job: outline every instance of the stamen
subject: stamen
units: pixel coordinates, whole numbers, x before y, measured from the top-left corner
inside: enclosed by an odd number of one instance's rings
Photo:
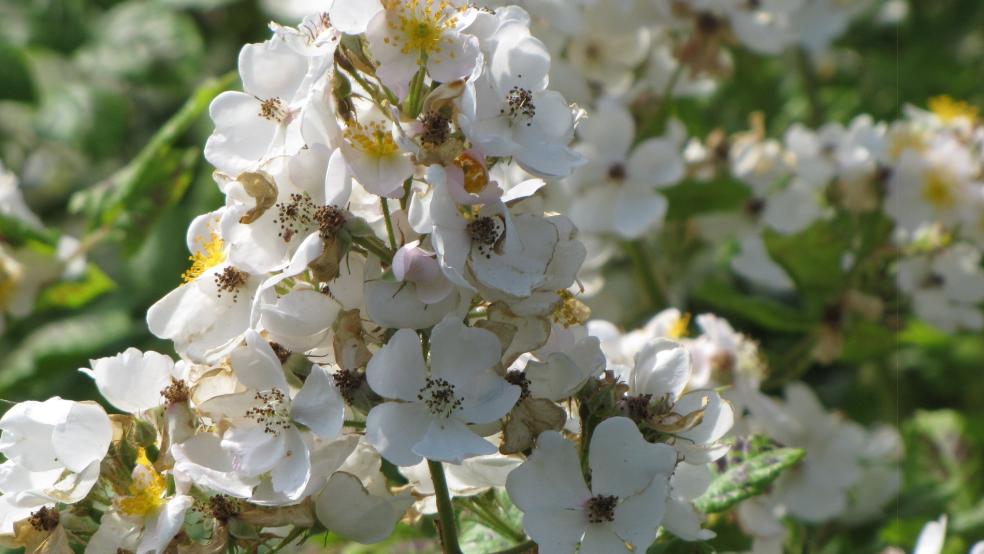
[[[618,497],[611,495],[596,495],[587,501],[586,510],[589,522],[594,523],[610,522],[614,521],[614,512],[617,505]]]
[[[445,32],[454,29],[457,24],[457,14],[459,10],[445,0],[437,1],[435,7],[435,0],[390,0],[384,3],[388,10],[395,12],[395,18],[390,18],[388,24],[391,34],[383,39],[385,43],[400,49],[402,54],[417,53],[434,54],[442,51],[444,44],[451,44],[452,38],[445,36]]]
[[[262,100],[259,115],[265,119],[279,123],[283,123],[288,119],[289,113],[280,97],[274,97],[264,100]]]
[[[171,384],[160,391],[160,393],[165,402],[166,406],[170,406],[178,403],[187,402],[190,396],[190,391],[185,381],[171,377]]]
[[[341,369],[333,374],[335,383],[339,390],[341,395],[346,403],[350,405],[354,403],[356,394],[366,380],[365,374],[356,371],[352,371],[344,369]]]
[[[53,530],[59,524],[60,518],[60,513],[54,508],[42,507],[36,511],[31,513],[28,520],[30,524],[36,531],[43,532]]]
[[[456,397],[455,392],[455,387],[444,379],[436,378],[427,378],[424,386],[418,393],[417,398],[425,404],[433,415],[437,416],[450,417],[453,412],[461,407],[462,400]]]
[[[531,121],[535,115],[536,111],[535,107],[532,102],[533,98],[532,92],[528,89],[518,87],[514,86],[509,92],[506,97],[506,105],[500,109],[500,115],[506,115],[513,120],[520,118],[526,119],[526,125],[531,127]]]
[[[272,389],[268,391],[256,392],[254,399],[262,403],[262,405],[251,408],[246,412],[245,416],[260,425],[264,426],[264,432],[273,435],[278,435],[291,427],[288,404],[285,394],[279,389]]]
[[[565,289],[557,291],[561,301],[556,306],[551,314],[551,319],[556,323],[566,328],[576,325],[584,324],[590,317],[591,311],[587,305],[576,298],[570,291]]]
[[[466,229],[473,243],[476,243],[480,254],[490,260],[492,251],[504,232],[504,226],[498,218],[484,216],[476,219],[467,224]]]
[[[420,138],[421,143],[425,145],[438,146],[446,142],[450,135],[452,130],[449,118],[441,113],[436,111],[429,111],[421,115],[420,121],[423,128]]]
[[[620,401],[621,407],[626,416],[638,423],[648,421],[653,417],[652,400],[652,394],[640,394],[642,395],[627,396]]]
[[[521,401],[530,397],[530,392],[529,388],[531,383],[524,371],[518,370],[512,370],[506,373],[505,379],[508,383],[521,387],[521,393],[519,399]]]
[[[375,121],[367,124],[363,124],[356,122],[347,127],[343,135],[351,146],[369,156],[377,158],[385,158],[399,153],[399,148],[395,142],[391,133],[382,122]]]
[[[221,273],[216,274],[214,281],[218,290],[217,294],[218,298],[222,297],[223,293],[232,294],[234,302],[238,300],[239,289],[246,284],[248,277],[247,273],[232,266],[226,266]]]
[[[225,261],[224,242],[215,232],[211,232],[207,242],[200,237],[196,237],[196,242],[201,246],[200,250],[193,252],[189,259],[192,263],[190,267],[182,275],[182,281],[186,283],[190,282],[198,277],[211,268]]]

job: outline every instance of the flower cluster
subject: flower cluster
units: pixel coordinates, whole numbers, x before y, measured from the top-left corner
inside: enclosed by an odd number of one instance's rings
[[[792,129],[783,144],[756,132],[739,135],[722,147],[689,139],[683,125],[668,119],[657,137],[635,141],[642,131],[631,109],[658,89],[682,94],[706,90],[730,63],[721,45],[736,42],[767,54],[798,46],[819,54],[866,3],[689,1],[594,3],[560,11],[551,0],[484,9],[455,0],[339,0],[294,28],[271,24],[271,39],[242,48],[237,62],[243,90],[220,93],[208,109],[215,128],[203,150],[225,203],[193,220],[186,233],[190,262],[177,287],[151,306],[145,319],[153,335],[172,342],[179,359],[131,348],[83,367],[115,415],[92,403],[57,399],[16,404],[0,420],[0,451],[6,459],[0,486],[0,533],[23,547],[54,540],[93,552],[256,551],[293,546],[324,530],[359,543],[380,543],[400,521],[438,514],[443,551],[457,553],[453,508],[497,488],[522,515],[522,532],[542,552],[643,552],[665,531],[684,541],[707,540],[705,494],[760,453],[784,450],[806,455],[760,496],[739,504],[737,519],[759,548],[779,548],[787,532],[781,520],[857,522],[878,512],[899,489],[899,438],[892,428],[867,429],[825,410],[805,384],[788,384],[784,401],[760,392],[767,366],[755,342],[712,313],[695,318],[701,334],[688,337],[690,316],[670,308],[630,333],[592,316],[585,299],[612,240],[639,240],[659,229],[669,208],[663,189],[720,164],[752,189],[752,223],[731,229],[748,256],[761,246],[762,228],[793,234],[828,213],[822,197],[838,189],[838,207],[852,212],[883,208],[896,224],[898,245],[915,250],[897,268],[918,312],[929,320],[941,297],[962,308],[959,324],[978,328],[979,253],[967,220],[978,195],[977,119],[920,114],[887,128],[859,118],[848,128]],[[738,257],[734,265],[785,278],[780,267]],[[3,252],[0,305],[6,307],[9,265]],[[501,524],[480,506],[478,519]],[[570,99],[592,106],[591,119]]]

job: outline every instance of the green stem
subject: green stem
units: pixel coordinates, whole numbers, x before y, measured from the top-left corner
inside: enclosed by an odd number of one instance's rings
[[[474,514],[483,520],[482,523],[496,531],[500,534],[516,541],[521,541],[525,539],[525,534],[515,529],[497,513],[493,506],[488,506],[478,499],[472,498],[468,506]]]
[[[364,421],[346,420],[344,422],[344,426],[349,427],[358,428],[362,428],[364,429],[366,425]]]
[[[462,554],[458,541],[454,509],[447,484],[442,464],[438,461],[427,460],[428,466],[433,484],[436,498],[440,525],[440,530],[443,554]]]
[[[398,249],[390,213],[387,199],[384,197],[380,199],[382,211],[390,247],[394,251]]]
[[[376,237],[355,237],[352,241],[356,244],[377,257],[388,265],[392,263],[394,252],[385,245],[381,240]]]
[[[533,540],[528,540],[515,546],[502,550],[494,552],[493,554],[527,554],[534,551],[536,544]]]
[[[660,308],[666,305],[666,295],[659,282],[652,265],[650,257],[648,255],[646,246],[642,239],[637,239],[630,241],[623,242],[623,247],[629,256],[632,263],[649,300],[650,308],[655,309]]]
[[[421,65],[417,72],[412,79],[410,85],[408,95],[405,101],[404,110],[409,117],[416,118],[419,114],[421,110],[423,102],[423,89],[426,71],[425,65]]]

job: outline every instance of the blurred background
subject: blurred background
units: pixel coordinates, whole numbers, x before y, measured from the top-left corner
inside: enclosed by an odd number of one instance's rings
[[[18,179],[29,208],[44,221],[45,229],[30,231],[3,226],[0,240],[7,244],[30,239],[55,248],[54,236],[66,234],[80,239],[87,264],[74,279],[56,282],[41,291],[29,316],[8,318],[0,343],[0,399],[14,401],[58,395],[78,400],[98,397],[91,381],[74,369],[130,346],[173,354],[168,343],[150,336],[143,318],[148,306],[179,284],[189,261],[183,233],[194,216],[218,206],[222,200],[200,151],[211,128],[206,105],[219,91],[240,86],[232,73],[241,44],[265,40],[272,17],[285,24],[297,23],[294,3],[275,0],[0,0],[0,163]],[[891,332],[859,338],[864,348],[829,365],[796,369],[830,407],[838,407],[858,422],[903,422],[905,489],[895,518],[866,525],[824,542],[827,552],[866,552],[875,544],[912,544],[923,522],[945,512],[952,515],[946,552],[965,552],[972,539],[984,536],[984,358],[984,338],[975,334],[946,334],[925,325],[910,324]],[[904,102],[924,106],[929,98],[943,93],[978,106],[984,104],[984,2],[973,0],[934,2],[910,1],[898,23],[887,24],[876,15],[858,19],[815,74],[816,88],[807,91],[797,69],[797,54],[767,57],[735,49],[733,75],[708,97],[676,99],[672,111],[695,137],[720,129],[729,134],[747,128],[750,112],[763,111],[769,134],[779,135],[792,123],[818,124],[807,95],[816,93],[825,109],[822,120],[846,123],[857,114],[868,113],[878,120],[896,119]],[[731,319],[737,329],[761,340],[776,370],[793,339],[734,306],[712,305],[702,299],[690,299],[679,308],[696,313],[709,308]]]

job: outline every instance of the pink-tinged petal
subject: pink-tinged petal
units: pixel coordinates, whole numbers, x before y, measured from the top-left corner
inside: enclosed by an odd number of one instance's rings
[[[372,390],[384,398],[408,401],[415,401],[420,390],[424,387],[427,376],[422,353],[420,338],[411,330],[401,329],[392,336],[387,344],[373,355],[368,364],[366,371],[367,380]]]
[[[592,434],[588,461],[592,471],[592,492],[596,495],[612,495],[623,498],[637,494],[650,484],[656,476],[662,475],[668,478],[672,473],[677,461],[677,452],[667,444],[653,444],[646,441],[632,420],[622,417],[612,417],[600,423]]]
[[[560,510],[573,510],[580,511],[583,503],[590,498],[591,494],[584,482],[575,445],[556,432],[548,431],[541,434],[532,453],[523,464],[508,475],[506,482],[506,488],[510,498],[516,506],[526,513]]]
[[[460,464],[466,459],[476,456],[494,454],[497,450],[495,446],[469,429],[465,424],[455,418],[433,418],[425,435],[412,449],[414,453],[431,460],[437,460],[454,464]]]
[[[366,419],[366,439],[385,459],[398,466],[411,466],[421,462],[422,456],[414,452],[413,448],[427,433],[432,417],[425,407],[417,403],[386,402],[372,408]]]

